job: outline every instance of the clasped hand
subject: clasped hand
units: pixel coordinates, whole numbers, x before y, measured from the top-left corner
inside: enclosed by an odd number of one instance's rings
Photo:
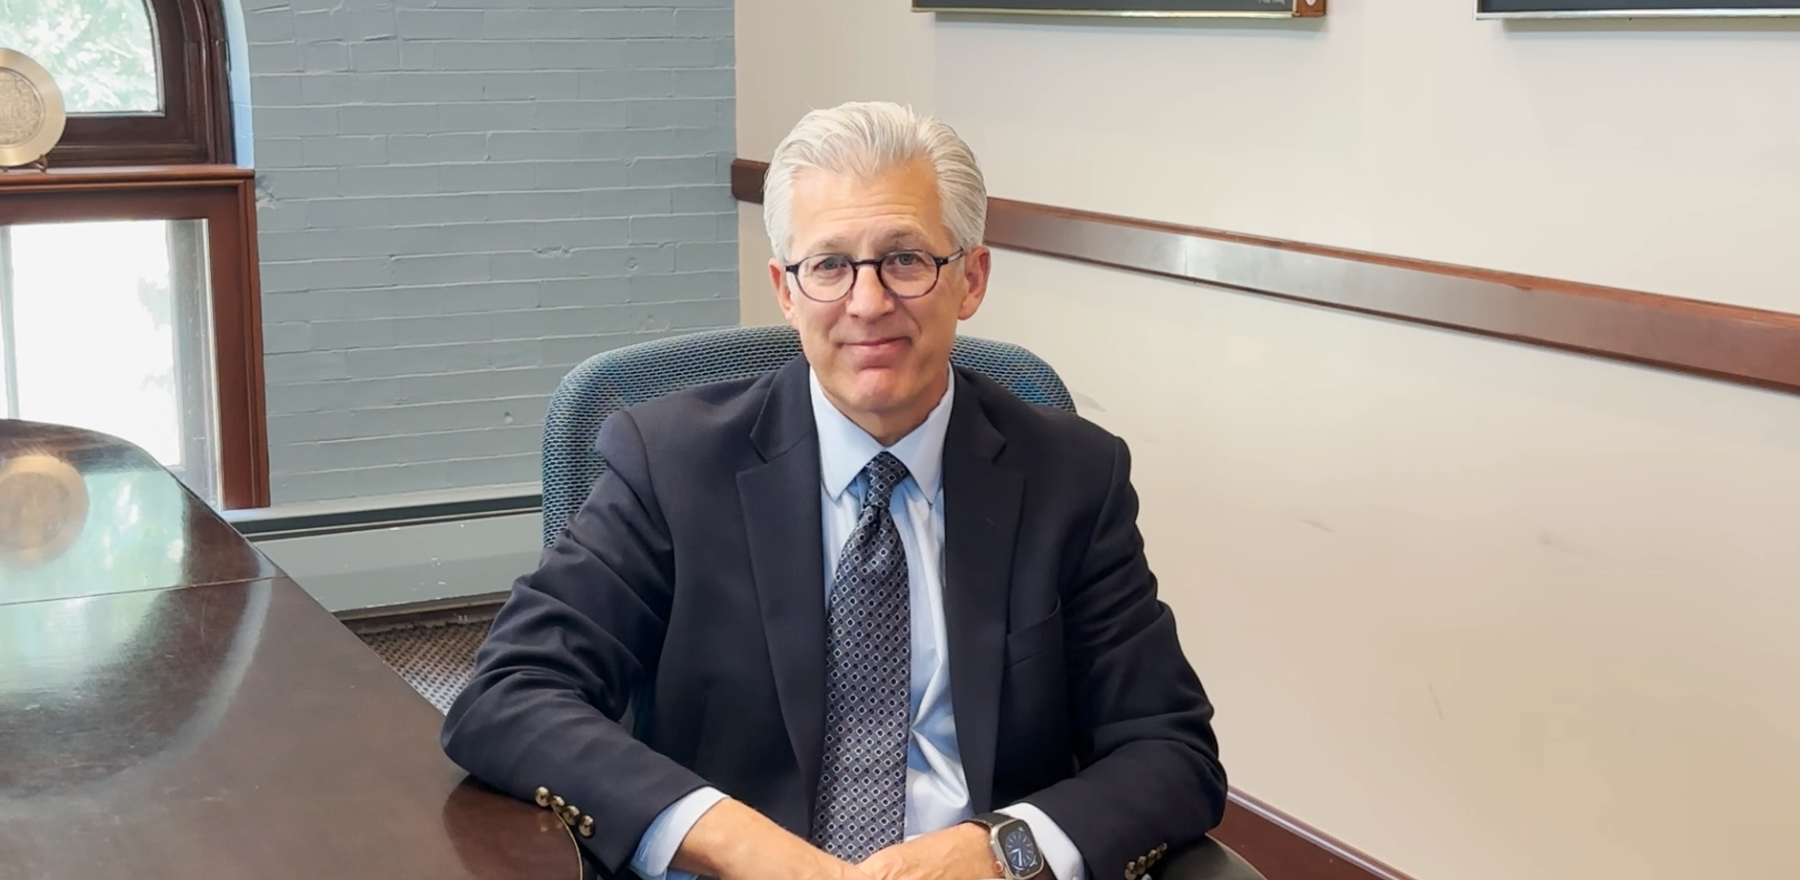
[[[986,880],[996,877],[995,863],[988,842],[987,832],[976,825],[963,824],[921,836],[876,852],[854,867],[854,871],[847,874],[846,880]]]

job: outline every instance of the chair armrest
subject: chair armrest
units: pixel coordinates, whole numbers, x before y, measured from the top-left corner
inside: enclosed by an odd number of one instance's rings
[[[1169,857],[1157,868],[1150,872],[1156,880],[1266,880],[1266,878],[1239,855],[1211,837],[1207,837],[1197,844]]]

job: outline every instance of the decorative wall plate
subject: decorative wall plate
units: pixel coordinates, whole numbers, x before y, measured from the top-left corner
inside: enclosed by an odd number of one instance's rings
[[[15,50],[0,48],[0,168],[43,164],[42,160],[62,137],[66,120],[64,100],[60,89],[44,68],[31,58]]]

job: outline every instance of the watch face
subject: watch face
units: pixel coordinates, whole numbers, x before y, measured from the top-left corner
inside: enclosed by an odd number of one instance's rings
[[[1037,872],[1041,859],[1035,840],[1027,827],[1021,823],[1006,830],[1001,837],[1001,848],[1008,866],[1014,875],[1029,876]]]

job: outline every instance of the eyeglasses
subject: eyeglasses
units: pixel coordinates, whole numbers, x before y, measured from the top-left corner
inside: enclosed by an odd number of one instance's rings
[[[826,254],[816,255],[785,267],[796,278],[796,285],[804,296],[817,302],[828,303],[844,298],[854,286],[860,267],[867,265],[876,267],[878,278],[888,293],[899,298],[910,299],[921,297],[935,289],[943,266],[962,257],[965,251],[959,250],[948,256],[939,257],[922,250],[899,250],[869,260],[854,260],[844,254]]]

